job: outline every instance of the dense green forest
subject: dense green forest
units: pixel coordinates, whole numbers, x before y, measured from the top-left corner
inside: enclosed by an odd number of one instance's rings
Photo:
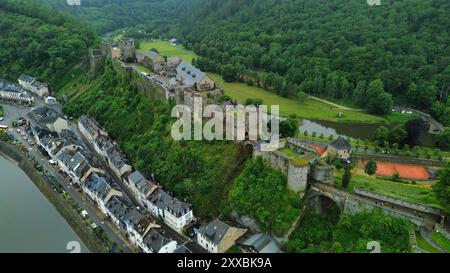
[[[431,112],[449,126],[450,103],[448,99],[450,87],[450,16],[450,2],[446,0],[411,0],[383,1],[381,6],[369,6],[364,0],[264,0],[207,0],[193,8],[180,24],[180,33],[184,44],[206,59],[197,60],[197,65],[206,70],[221,72],[232,80],[244,74],[265,82],[265,87],[274,89],[283,96],[294,97],[301,92],[339,100],[351,100],[374,113],[387,112],[390,99],[386,92],[377,92],[373,98],[369,85],[377,79],[377,87],[393,95],[395,102]],[[385,105],[371,105],[376,100],[383,100]]]
[[[93,46],[98,40],[95,34],[68,17],[61,15],[53,10],[39,6],[30,1],[12,0],[0,0],[0,77],[15,81],[22,73],[33,75],[44,81],[49,83],[51,88],[60,87],[63,79],[71,74],[67,73],[87,55],[89,47]]]
[[[340,221],[335,209],[331,209],[320,215],[311,213],[306,216],[302,226],[293,233],[288,244],[288,251],[296,253],[315,253],[319,252],[346,253],[368,253],[367,244],[372,241],[379,242],[383,253],[406,253],[410,251],[409,236],[409,232],[411,228],[411,223],[406,220],[386,215],[381,211],[362,212],[354,214],[344,215]]]
[[[287,178],[277,171],[265,165],[261,159],[248,161],[243,171],[236,180],[236,183],[229,194],[229,207],[242,215],[248,215],[255,219],[263,230],[281,236],[293,225],[300,212],[300,201],[298,195],[287,186]]]
[[[73,15],[92,26],[101,33],[127,27],[135,27],[127,33],[138,39],[143,39],[176,36],[189,48],[202,57],[194,63],[203,70],[221,73],[227,81],[242,80],[270,89],[286,97],[303,97],[305,93],[343,102],[367,109],[373,114],[386,114],[393,103],[428,111],[445,125],[450,126],[450,102],[449,98],[450,82],[450,16],[450,3],[446,0],[386,0],[379,6],[368,6],[365,0],[212,0],[192,0],[188,1],[172,0],[96,0],[82,1],[82,5],[77,7],[67,5],[61,0],[39,0]]]
[[[83,22],[88,24],[101,34],[117,30],[121,28],[138,26],[155,37],[159,37],[162,34],[170,32],[172,27],[178,19],[181,13],[189,7],[194,0],[81,0],[81,6],[73,6],[67,5],[66,0],[36,0],[52,6],[59,10],[72,15]]]

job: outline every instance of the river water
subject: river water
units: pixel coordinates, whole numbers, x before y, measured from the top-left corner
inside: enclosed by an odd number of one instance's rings
[[[306,132],[307,130],[310,136],[314,131],[319,137],[322,133],[325,138],[328,138],[330,135],[334,137],[341,136],[362,139],[368,140],[373,138],[374,132],[378,127],[383,126],[392,129],[395,125],[376,124],[370,123],[345,123],[325,121],[314,121],[303,119],[300,128],[300,133]],[[434,139],[432,134],[428,133],[425,133],[420,137],[421,145],[429,147],[435,147]]]
[[[10,252],[25,253],[68,253],[72,251],[66,249],[69,242],[79,242],[81,246],[81,252],[89,252],[76,234],[52,205],[41,193],[25,173],[15,164],[0,156],[0,253]]]

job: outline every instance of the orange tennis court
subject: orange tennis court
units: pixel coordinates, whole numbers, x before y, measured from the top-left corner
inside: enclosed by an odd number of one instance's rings
[[[390,177],[396,173],[398,173],[400,177],[405,179],[420,180],[426,180],[430,179],[430,175],[425,167],[417,165],[410,165],[394,163],[382,162],[377,162],[377,169],[376,174],[382,176]],[[367,164],[367,160],[364,164]]]
[[[309,144],[307,145],[313,148],[319,153],[321,154],[319,155],[323,155],[325,153],[326,149],[327,148],[322,146],[311,144]]]

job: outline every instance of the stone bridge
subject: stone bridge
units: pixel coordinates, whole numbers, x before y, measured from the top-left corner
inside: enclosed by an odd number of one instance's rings
[[[387,196],[359,189],[355,189],[353,194],[325,184],[316,182],[312,183],[306,195],[306,204],[317,213],[324,211],[334,204],[338,206],[342,214],[350,214],[366,210],[381,209],[387,214],[404,218],[409,220],[418,226],[428,228],[433,228],[435,224],[441,224],[444,219],[439,209],[403,201]]]

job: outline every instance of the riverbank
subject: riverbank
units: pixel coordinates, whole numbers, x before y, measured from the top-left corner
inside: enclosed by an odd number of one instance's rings
[[[25,173],[39,190],[55,208],[64,219],[92,253],[105,253],[109,251],[101,240],[96,236],[91,227],[85,224],[81,216],[77,210],[67,204],[61,195],[54,191],[36,170],[31,161],[29,161],[27,157],[15,147],[0,140],[0,154],[9,160],[15,162]]]

